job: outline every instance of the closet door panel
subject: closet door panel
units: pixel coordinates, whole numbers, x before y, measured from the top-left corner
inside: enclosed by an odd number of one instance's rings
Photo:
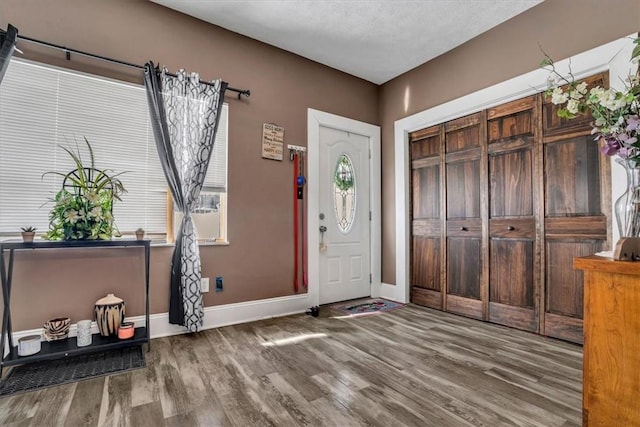
[[[582,328],[583,310],[583,271],[573,269],[573,261],[574,257],[589,256],[604,249],[604,240],[560,239],[549,238],[546,247],[547,258],[546,263],[546,281],[547,285],[545,298],[546,302],[545,325],[545,334],[579,343],[583,342]]]
[[[438,164],[433,166],[422,167],[412,170],[412,179],[414,199],[413,200],[413,217],[415,220],[420,219],[439,219],[440,215],[440,207],[439,203],[440,195],[440,169]]]
[[[482,308],[480,282],[482,268],[481,261],[481,238],[447,238],[447,276],[448,280],[447,297],[447,311],[475,318],[482,318]]]
[[[487,249],[485,235],[488,230],[486,210],[486,198],[481,195],[486,193],[487,181],[486,152],[486,116],[483,112],[445,123],[445,146],[446,233],[446,286],[445,309],[451,312],[480,319],[486,319],[486,311]]]
[[[538,259],[535,212],[537,199],[534,190],[536,138],[539,134],[539,98],[533,96],[489,110],[488,135],[489,205],[489,321],[531,331],[538,331],[537,303],[539,275],[536,271]]]
[[[447,219],[461,219],[480,218],[480,159],[451,163],[447,163],[446,170]]]
[[[492,239],[490,249],[491,254],[490,273],[490,290],[489,321],[531,331],[537,331],[537,323],[534,309],[536,305],[534,301],[534,271],[532,267],[534,258],[534,240],[498,239]]]
[[[600,179],[600,163],[602,156],[599,152],[597,144],[591,136],[583,136],[546,144],[544,150],[546,177],[545,193],[547,197],[546,210],[546,217],[570,216],[585,215],[601,215]]]
[[[441,137],[442,125],[415,132],[410,135],[412,206],[411,214],[412,219],[411,266],[410,282],[411,286],[411,302],[437,309],[443,309],[442,276],[442,220],[441,216],[442,206],[441,202],[442,196],[441,192],[442,182],[441,155],[443,142]]]
[[[556,117],[557,108],[546,99],[543,105],[543,134],[544,190],[545,199],[544,218],[545,241],[544,254],[544,289],[543,334],[575,342],[582,343],[583,293],[583,281],[582,272],[573,269],[573,258],[594,254],[606,247],[610,235],[607,217],[611,215],[610,200],[610,168],[609,159],[599,153],[598,145],[590,134],[592,118],[588,116],[569,121]],[[585,79],[590,84],[607,84],[607,78],[605,73]]]
[[[441,286],[440,264],[441,252],[440,238],[428,238],[416,236],[413,240],[413,266],[411,280],[412,285],[411,296],[411,301],[417,304],[439,309],[442,309]]]
[[[491,197],[490,206],[490,218],[533,216],[533,193],[532,178],[533,156],[532,149],[514,151],[503,154],[490,155],[489,162]]]

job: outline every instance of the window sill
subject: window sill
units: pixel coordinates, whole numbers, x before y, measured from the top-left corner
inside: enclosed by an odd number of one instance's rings
[[[169,243],[162,239],[155,240],[151,239],[150,247],[174,247],[176,243]],[[199,247],[208,246],[228,246],[231,244],[227,241],[221,241],[217,242],[211,241],[203,241],[198,243]],[[9,241],[22,241],[22,236],[0,236],[0,242]],[[129,236],[125,236],[121,237],[115,237],[111,240],[135,240],[135,237]],[[42,241],[41,237],[36,237],[36,241]]]
[[[199,247],[216,246],[228,246],[231,244],[230,243],[226,241],[216,242],[209,241],[205,242],[199,242],[198,245]],[[174,247],[176,243],[158,242],[153,242],[152,240],[151,247]]]

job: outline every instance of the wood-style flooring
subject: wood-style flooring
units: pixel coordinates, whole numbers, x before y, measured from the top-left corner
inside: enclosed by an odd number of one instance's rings
[[[215,329],[193,334],[154,339],[147,357],[147,368],[0,399],[0,426],[88,425],[123,426],[362,426],[579,426],[581,422],[581,381],[582,347],[417,306],[410,306],[377,315],[346,318],[324,306],[318,318],[298,315]]]

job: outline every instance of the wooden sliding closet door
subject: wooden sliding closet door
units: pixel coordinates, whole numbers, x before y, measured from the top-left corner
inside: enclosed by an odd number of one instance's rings
[[[489,251],[490,255],[489,280],[489,321],[529,331],[538,331],[537,299],[539,292],[536,286],[539,281],[539,239],[536,232],[536,209],[539,201],[534,190],[534,177],[538,175],[535,148],[540,139],[539,124],[539,96],[532,96],[487,110],[489,178]]]
[[[451,312],[479,319],[485,319],[486,283],[486,239],[482,238],[486,231],[486,198],[480,195],[486,193],[486,117],[485,112],[475,114],[445,123],[446,215],[446,287],[445,310]]]
[[[591,133],[590,117],[578,118],[568,121],[557,117],[556,108],[548,99],[543,103],[544,181],[545,206],[544,215],[545,256],[544,261],[545,270],[544,285],[545,289],[544,334],[580,343],[583,341],[582,329],[583,309],[583,271],[573,269],[573,258],[593,254],[604,249],[607,242],[607,214],[610,218],[610,169],[609,158],[601,155]],[[586,79],[590,86],[594,84],[607,86],[607,74],[600,74]]]
[[[442,195],[440,190],[441,180],[442,126],[436,126],[410,134],[410,149],[412,173],[411,177],[412,197],[411,297],[411,302],[433,308],[443,310],[443,299],[441,274],[442,264],[442,236],[441,213],[443,209],[441,201]]]

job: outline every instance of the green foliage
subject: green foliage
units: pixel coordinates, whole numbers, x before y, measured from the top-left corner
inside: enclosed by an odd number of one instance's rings
[[[32,226],[26,226],[28,227],[23,227],[21,228],[22,232],[28,232],[26,233],[34,232],[38,229]]]
[[[61,147],[74,161],[76,169],[66,174],[54,171],[45,173],[43,176],[50,174],[61,176],[66,180],[66,187],[58,191],[51,201],[54,205],[49,214],[50,229],[43,237],[49,240],[109,240],[117,230],[114,224],[112,213],[113,204],[115,200],[121,200],[121,195],[127,192],[119,177],[122,173],[109,175],[110,170],[101,170],[95,169],[95,160],[92,148],[88,140],[84,138],[90,157],[90,164],[85,167],[80,152],[80,147],[76,144],[76,152],[66,147]]]
[[[354,183],[352,170],[352,166],[347,156],[342,155],[336,167],[334,175],[334,183],[341,191],[345,191],[353,187]]]

